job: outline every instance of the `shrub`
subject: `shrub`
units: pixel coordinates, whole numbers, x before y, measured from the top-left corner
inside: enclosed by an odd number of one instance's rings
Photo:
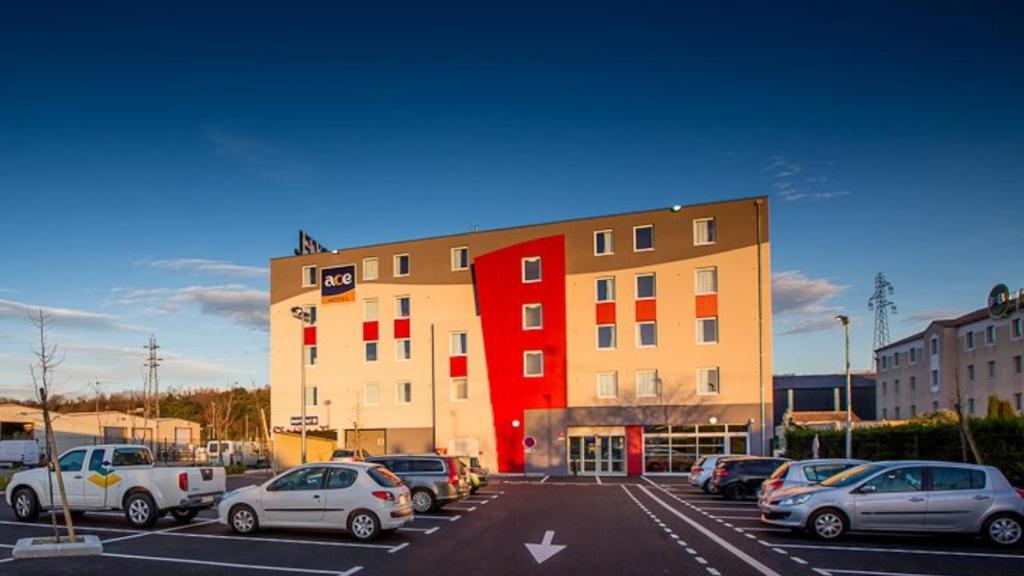
[[[246,466],[240,463],[233,463],[225,466],[225,470],[227,475],[233,475],[244,474],[246,471]]]
[[[11,474],[0,474],[0,492],[6,489],[10,482]]]

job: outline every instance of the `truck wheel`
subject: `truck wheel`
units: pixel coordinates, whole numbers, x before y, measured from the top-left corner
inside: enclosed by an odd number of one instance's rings
[[[189,522],[196,517],[198,513],[198,509],[172,509],[169,511],[176,522],[184,524]]]
[[[39,516],[39,503],[34,491],[29,488],[20,488],[13,494],[14,512],[18,519],[22,521],[33,521]]]
[[[229,524],[235,533],[244,535],[253,533],[258,529],[258,519],[253,509],[246,505],[237,505],[230,510],[228,517]]]
[[[154,525],[159,515],[155,503],[150,495],[144,492],[137,492],[130,495],[125,502],[125,516],[128,523],[135,528],[149,528]]]
[[[411,498],[414,511],[418,513],[426,513],[432,510],[435,506],[436,500],[434,496],[429,490],[420,488],[413,491]]]
[[[365,509],[359,509],[350,514],[347,527],[350,534],[359,541],[368,541],[376,538],[381,534],[381,529],[379,520],[375,514]]]

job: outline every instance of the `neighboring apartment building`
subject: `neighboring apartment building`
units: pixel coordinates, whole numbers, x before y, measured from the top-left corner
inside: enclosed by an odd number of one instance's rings
[[[1022,412],[1024,385],[1022,358],[1024,354],[1024,297],[1019,290],[1012,298],[1005,286],[1001,285],[993,289],[989,307],[977,310],[956,318],[933,321],[925,330],[876,350],[878,415],[880,419],[905,419],[942,409],[954,409],[958,382],[964,409],[968,415],[983,416],[987,413],[988,397],[993,396],[1009,401],[1018,413]]]
[[[270,337],[272,425],[275,434],[295,434],[301,423],[301,381],[305,377],[307,426],[321,435],[337,433],[338,443],[376,453],[439,451],[478,455],[491,469],[499,472],[621,474],[686,472],[698,454],[761,452],[761,429],[771,430],[771,303],[767,199],[753,198],[325,251],[313,242],[311,253],[271,259]]]

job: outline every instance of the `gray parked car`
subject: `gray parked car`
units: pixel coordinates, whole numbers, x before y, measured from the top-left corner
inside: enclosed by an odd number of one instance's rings
[[[470,494],[470,487],[468,469],[457,458],[430,454],[421,455],[389,455],[368,457],[365,461],[384,465],[402,480],[410,490],[413,507],[416,513],[425,513],[466,497]]]
[[[932,461],[892,461],[867,464],[848,469],[814,486],[779,490],[761,502],[762,520],[768,524],[806,530],[813,536],[827,540],[836,539],[849,530],[962,533],[980,534],[989,541],[1000,546],[1021,545],[1024,534],[1024,491],[1012,487],[1001,472],[995,467]]]
[[[770,497],[776,491],[790,488],[815,485],[847,469],[868,463],[864,460],[849,459],[814,459],[808,460],[787,462],[775,470],[771,476],[762,483],[758,493],[759,499],[763,500]]]

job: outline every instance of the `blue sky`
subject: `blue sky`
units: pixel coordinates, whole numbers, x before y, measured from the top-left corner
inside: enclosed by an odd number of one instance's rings
[[[59,376],[64,393],[85,393],[87,379],[100,378],[112,389],[140,388],[143,346],[152,331],[164,346],[164,387],[266,382],[266,261],[290,253],[300,226],[331,247],[763,194],[772,195],[772,263],[776,277],[775,372],[828,372],[841,368],[841,335],[829,319],[839,311],[854,317],[854,368],[869,367],[872,320],[866,306],[875,272],[883,271],[895,285],[894,339],[923,327],[929,319],[979,307],[994,282],[1024,287],[1021,165],[1024,146],[1021,9],[1005,3],[906,3],[734,2],[722,7],[636,2],[613,7],[570,2],[298,2],[155,5],[100,2],[7,6],[0,31],[0,395],[26,395],[31,333],[24,311],[36,305],[59,309],[55,335],[68,354]]]

